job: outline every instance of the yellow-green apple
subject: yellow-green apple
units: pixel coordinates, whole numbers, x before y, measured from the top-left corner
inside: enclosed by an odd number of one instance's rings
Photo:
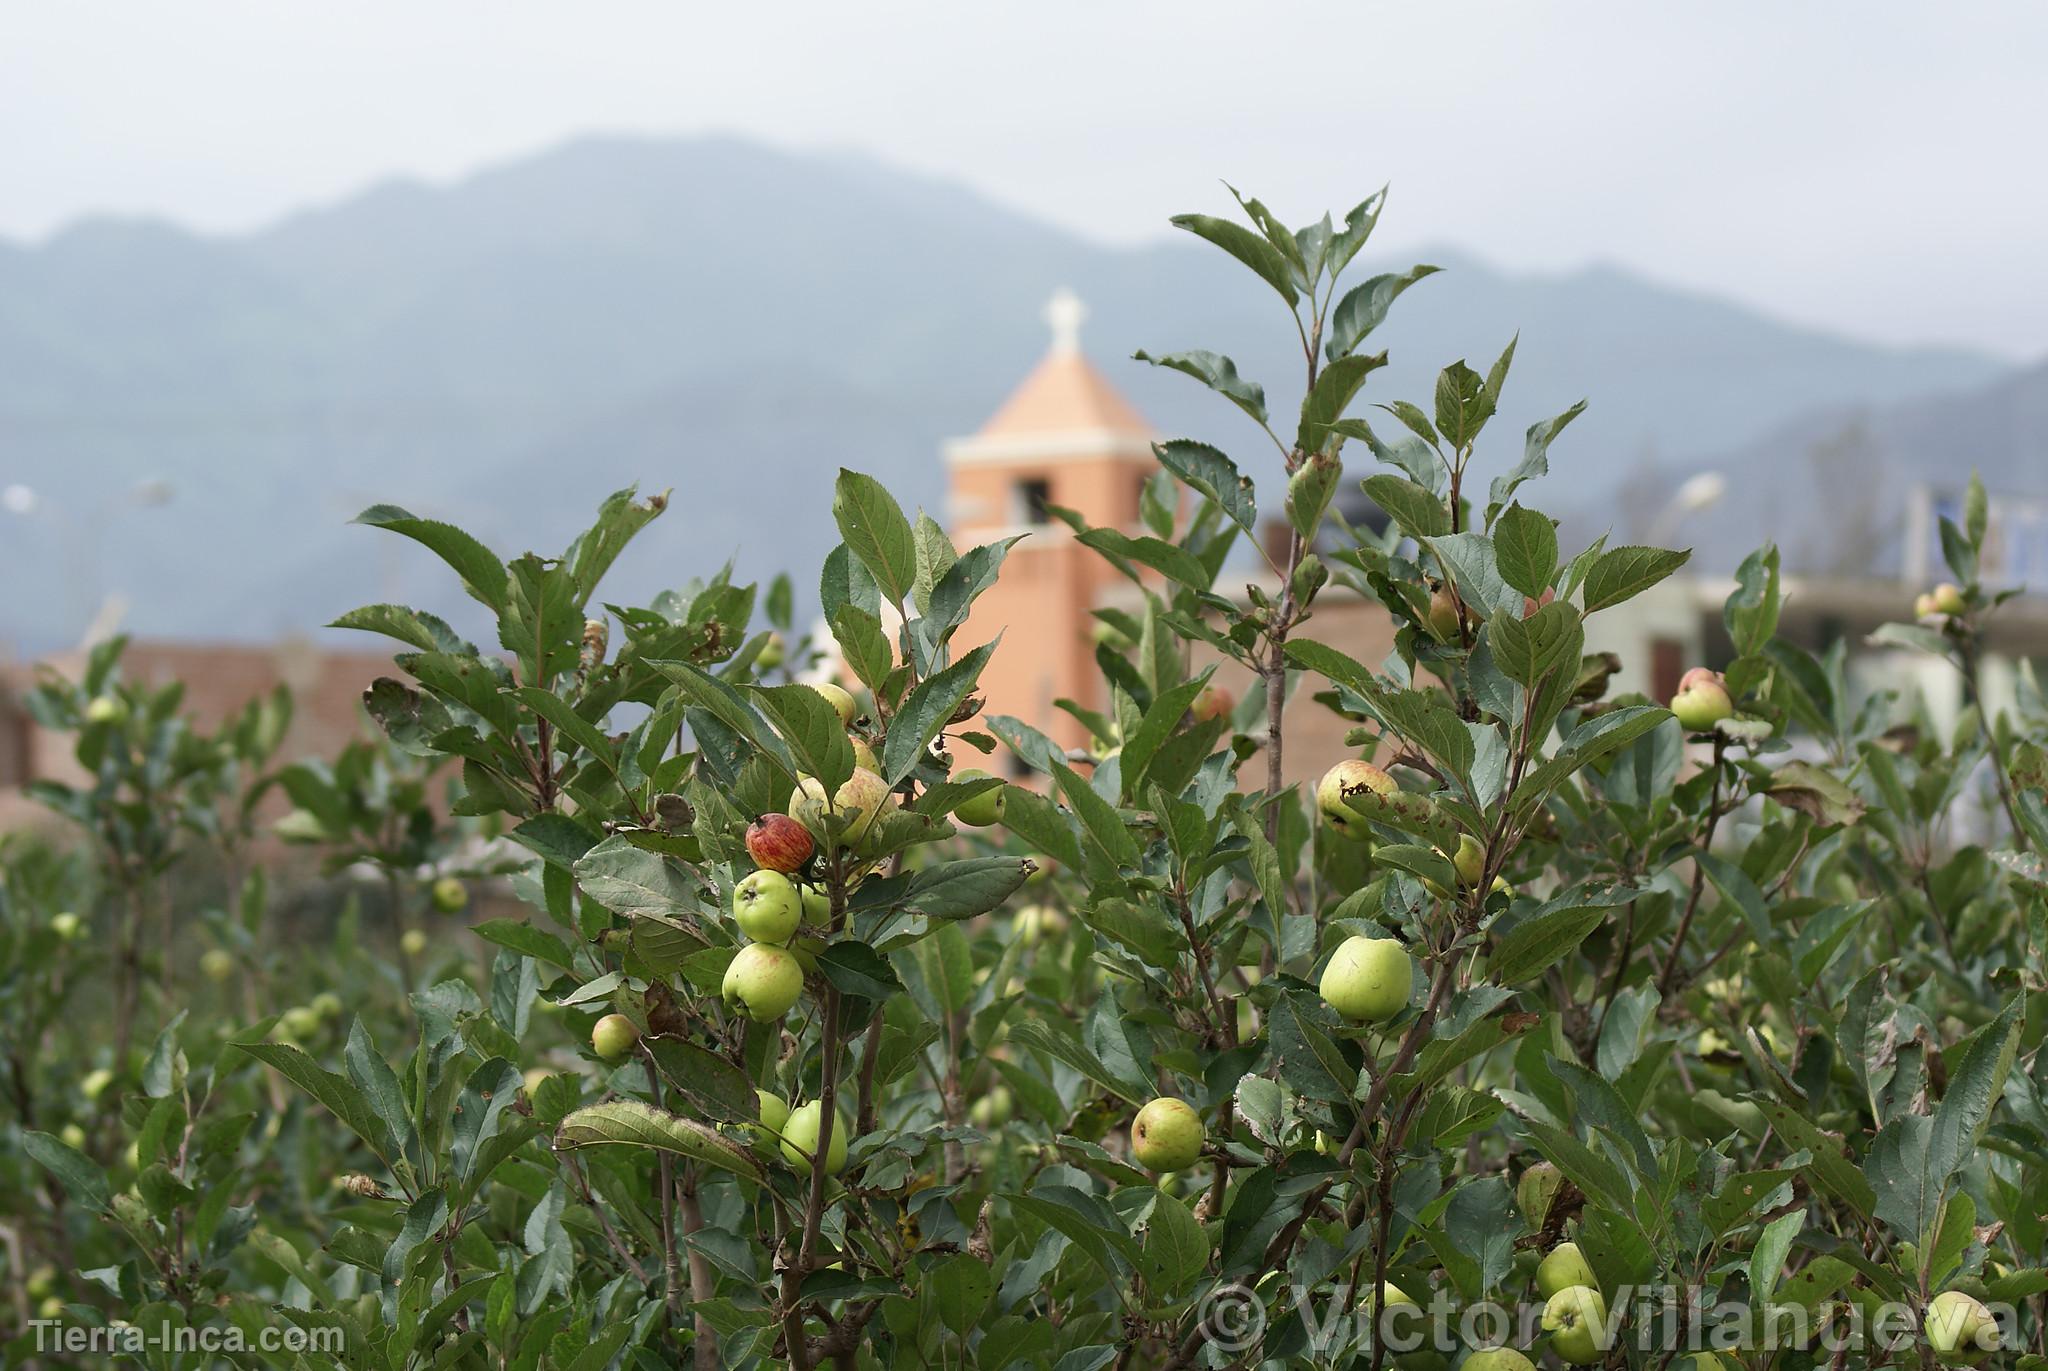
[[[1690,732],[1702,732],[1712,729],[1715,724],[1733,714],[1733,705],[1722,676],[1708,669],[1696,666],[1681,677],[1679,689],[1670,702],[1671,711],[1684,729]]]
[[[779,1019],[795,1004],[802,991],[804,973],[796,958],[784,948],[765,943],[752,943],[741,949],[727,968],[722,984],[722,996],[728,1007],[740,1009],[753,1021],[764,1023]]]
[[[1154,1172],[1171,1172],[1185,1169],[1198,1159],[1204,1139],[1204,1130],[1199,1114],[1184,1101],[1171,1097],[1161,1097],[1151,1101],[1138,1112],[1130,1132],[1132,1154],[1139,1164]]]
[[[1961,590],[1952,583],[1945,582],[1938,585],[1930,594],[1930,601],[1935,611],[1943,615],[1960,616],[1967,612],[1967,604]]]
[[[827,813],[845,819],[846,826],[838,839],[842,844],[857,851],[878,833],[882,818],[899,807],[898,799],[878,773],[857,767],[831,797],[829,805],[823,784],[814,777],[803,777],[791,797],[787,813],[815,833],[825,834]]]
[[[853,696],[837,684],[829,682],[815,684],[814,689],[831,704],[843,724],[850,725],[856,716],[857,706]]]
[[[125,717],[126,711],[124,703],[115,696],[102,695],[94,698],[88,703],[84,712],[85,721],[90,725],[104,725],[119,722]]]
[[[877,773],[881,771],[880,763],[871,745],[863,739],[849,734],[849,741],[855,760],[856,767]]]
[[[1456,853],[1452,860],[1460,885],[1467,887],[1477,885],[1484,873],[1486,853],[1484,846],[1470,834],[1461,833]]]
[[[974,827],[988,827],[1001,822],[1005,809],[1007,786],[999,785],[980,792],[958,805],[952,815],[961,822]],[[951,779],[957,782],[993,779],[990,773],[983,770],[967,769],[954,774]]]
[[[1579,1286],[1597,1287],[1597,1280],[1575,1242],[1562,1242],[1552,1249],[1539,1264],[1536,1275],[1537,1287],[1547,1298],[1569,1288]]]
[[[1952,1289],[1935,1296],[1928,1304],[1925,1317],[1925,1332],[1930,1345],[1941,1360],[1966,1364],[1973,1363],[1999,1348],[2000,1338],[1996,1320],[1984,1304],[1966,1292]]]
[[[786,657],[786,643],[779,631],[771,631],[756,654],[755,665],[764,670],[770,670],[781,665]]]
[[[765,1144],[774,1145],[786,1128],[792,1112],[789,1103],[780,1095],[764,1089],[757,1089],[759,1123],[753,1127],[754,1137]]]
[[[466,886],[458,877],[444,876],[435,881],[431,889],[431,900],[435,908],[442,913],[452,914],[461,912],[469,903],[469,894]]]
[[[813,837],[803,824],[786,814],[764,814],[754,820],[745,832],[745,843],[749,854],[758,866],[767,871],[786,874],[799,870],[813,855],[815,848]]]
[[[1446,642],[1458,637],[1460,625],[1459,612],[1459,600],[1447,585],[1440,585],[1431,593],[1426,618],[1428,625],[1435,637]]]
[[[1364,760],[1353,758],[1338,763],[1325,773],[1317,787],[1318,807],[1326,823],[1333,829],[1348,838],[1363,840],[1370,834],[1364,815],[1349,804],[1350,799],[1368,791],[1383,795],[1395,793],[1399,786],[1388,773]]]
[[[53,915],[50,922],[50,930],[63,941],[69,941],[79,936],[83,928],[81,918],[73,911],[65,910]]]
[[[794,935],[802,920],[802,902],[796,886],[780,871],[765,869],[755,871],[738,883],[733,892],[732,903],[735,923],[746,936],[758,943],[785,944]]]
[[[1323,1000],[1352,1022],[1379,1022],[1393,1017],[1407,1006],[1412,992],[1412,962],[1404,946],[1396,940],[1352,936],[1337,948],[1324,970],[1318,986]]]
[[[1534,1364],[1522,1352],[1506,1347],[1496,1347],[1477,1350],[1468,1355],[1462,1365],[1462,1371],[1535,1371]]]
[[[823,1119],[821,1102],[813,1100],[791,1110],[783,1127],[781,1149],[784,1158],[801,1174],[808,1175],[818,1148]],[[823,1160],[826,1174],[835,1176],[843,1170],[846,1162],[850,1130],[844,1115],[835,1111],[832,1129]]]
[[[1376,1300],[1374,1291],[1368,1290],[1360,1303],[1368,1311],[1375,1311],[1383,1306],[1389,1308],[1401,1305],[1419,1307],[1416,1301],[1398,1285],[1391,1282],[1382,1282],[1378,1288],[1378,1296]]]
[[[594,1024],[591,1034],[591,1046],[596,1055],[608,1061],[623,1058],[639,1040],[639,1030],[632,1020],[621,1014],[613,1013],[602,1017]]]
[[[1598,1290],[1589,1286],[1572,1286],[1559,1291],[1548,1299],[1543,1312],[1542,1328],[1552,1334],[1552,1347],[1563,1361],[1574,1364],[1590,1364],[1603,1360],[1607,1313],[1603,1298]]]
[[[1012,1115],[1014,1104],[1012,1094],[1007,1086],[998,1084],[979,1097],[970,1108],[969,1119],[976,1128],[987,1131],[1008,1122]]]
[[[428,940],[424,932],[417,929],[406,930],[401,936],[400,941],[401,951],[408,957],[418,957],[427,950]]]
[[[1064,932],[1068,925],[1067,916],[1061,911],[1044,905],[1034,904],[1019,911],[1015,919],[1015,935],[1024,947],[1034,946],[1043,939],[1053,938]]]
[[[200,959],[200,969],[207,979],[216,982],[225,981],[235,973],[236,963],[232,954],[223,949],[213,948],[203,953]]]

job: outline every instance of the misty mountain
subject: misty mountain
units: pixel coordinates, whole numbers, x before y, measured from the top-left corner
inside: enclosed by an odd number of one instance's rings
[[[1115,248],[1077,238],[961,189],[846,155],[796,155],[733,139],[591,139],[441,186],[390,183],[242,237],[201,237],[155,221],[91,220],[33,248],[0,243],[0,484],[27,483],[44,498],[32,517],[0,516],[0,573],[9,589],[0,640],[40,649],[73,635],[105,592],[131,599],[130,626],[153,635],[248,638],[307,631],[353,605],[383,598],[453,609],[462,597],[426,554],[345,520],[377,501],[456,520],[506,553],[557,550],[607,491],[675,487],[678,499],[616,571],[618,594],[640,597],[734,558],[743,577],[814,569],[830,540],[829,479],[840,464],[875,472],[908,502],[943,512],[940,441],[977,428],[1046,346],[1040,308],[1055,286],[1072,286],[1091,308],[1084,346],[1166,435],[1198,435],[1235,452],[1255,475],[1268,463],[1255,429],[1190,381],[1126,360],[1136,347],[1229,352],[1282,409],[1302,364],[1277,297],[1214,249],[1188,240]],[[1503,274],[1450,250],[1391,258],[1367,250],[1355,277],[1428,259],[1447,268],[1406,294],[1376,338],[1394,358],[1365,397],[1428,399],[1435,370],[1461,356],[1483,369],[1518,330],[1521,342],[1486,465],[1511,463],[1524,426],[1587,396],[1592,406],[1554,450],[1552,506],[1599,510],[1647,462],[1736,449],[1796,417],[1984,385],[2006,369],[1994,358],[1955,350],[1882,348],[1824,335],[1605,267],[1546,277]],[[176,490],[164,508],[135,507],[127,493],[155,478]]]
[[[1885,405],[1841,405],[1797,416],[1746,443],[1704,456],[1686,472],[1641,473],[1629,484],[1636,515],[1657,508],[1690,470],[1718,470],[1727,477],[1729,494],[1714,508],[1684,520],[1678,535],[1695,546],[1699,564],[1727,571],[1761,541],[1776,541],[1786,571],[1822,575],[1899,575],[1908,567],[1909,507],[1917,487],[1927,486],[1935,503],[1959,500],[1973,469],[1981,474],[1996,515],[2003,497],[2034,501],[2032,519],[2048,506],[2048,364],[2038,364],[1977,388]],[[2037,523],[2023,537],[2034,592],[2048,590],[2040,581],[2046,529]],[[1938,542],[1930,536],[1926,564],[1937,578],[1944,577]],[[1632,522],[1625,509],[1618,528]]]

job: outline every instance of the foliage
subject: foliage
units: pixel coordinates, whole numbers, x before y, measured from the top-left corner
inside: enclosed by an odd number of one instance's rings
[[[722,572],[629,606],[599,597],[612,562],[667,501],[620,491],[560,556],[503,558],[454,526],[381,505],[361,521],[429,547],[496,627],[479,646],[424,609],[374,604],[340,619],[403,647],[365,702],[385,741],[273,770],[278,701],[209,743],[179,721],[175,695],[113,685],[114,652],[37,698],[44,724],[73,731],[93,784],[44,794],[90,833],[119,901],[146,908],[193,836],[246,853],[255,801],[274,784],[293,806],[281,829],[340,873],[376,869],[394,933],[447,876],[509,888],[521,911],[475,922],[487,969],[443,951],[394,980],[344,917],[322,954],[277,965],[260,868],[237,880],[244,1003],[170,1004],[147,1050],[62,1030],[107,972],[95,938],[58,933],[52,913],[85,897],[77,865],[11,848],[4,881],[10,1042],[9,1212],[32,1216],[7,1256],[69,1320],[337,1330],[340,1351],[235,1353],[234,1365],[398,1367],[1216,1367],[1256,1362],[1379,1370],[1395,1353],[1360,1305],[1531,1300],[1538,1260],[1569,1237],[1621,1323],[1609,1362],[1664,1371],[1676,1352],[1627,1292],[1670,1283],[1719,1298],[1792,1301],[1827,1326],[1955,1289],[2020,1308],[2006,1346],[2041,1346],[2048,1175],[2038,964],[2048,932],[2043,701],[2027,675],[2016,708],[1995,718],[1975,702],[1983,629],[2007,594],[1979,585],[1983,496],[1945,536],[1958,604],[1880,636],[1953,661],[1974,695],[1961,727],[1941,738],[1912,701],[1856,696],[1840,645],[1818,657],[1776,634],[1783,593],[1773,549],[1747,561],[1726,604],[1728,716],[1690,737],[1658,702],[1607,693],[1615,662],[1587,649],[1586,623],[1679,570],[1682,551],[1559,544],[1556,523],[1527,503],[1579,405],[1533,427],[1481,493],[1477,480],[1516,344],[1482,372],[1454,361],[1426,401],[1367,404],[1373,330],[1429,266],[1339,286],[1382,210],[1382,196],[1297,231],[1245,198],[1243,220],[1176,220],[1242,262],[1290,311],[1303,348],[1303,395],[1286,419],[1229,358],[1205,350],[1139,355],[1200,382],[1259,423],[1279,455],[1257,471],[1194,439],[1161,443],[1138,531],[1068,524],[1133,583],[1131,608],[1103,608],[1103,707],[1073,707],[1099,745],[1070,755],[1025,719],[983,716],[977,682],[1002,644],[966,634],[1010,544],[960,549],[867,476],[841,471],[818,591],[855,704],[814,688],[827,654],[793,637],[786,583],[760,597]],[[792,943],[803,990],[785,1015],[726,982],[745,941],[731,913],[755,816],[789,812],[812,833]],[[1331,952],[1354,937],[1397,942],[1415,980],[1386,1016],[1348,1021],[1319,992]],[[1303,698],[1350,721],[1365,786],[1290,786],[1286,703]],[[1191,1104],[1202,1126],[1191,1166],[1155,1177],[1124,1135],[1139,1107],[1162,1095]],[[1362,664],[1316,618],[1340,598],[1379,604],[1399,628],[1387,660]],[[1388,525],[1352,529],[1333,511],[1349,455]],[[1249,668],[1262,693],[1233,711],[1201,705],[1221,659]],[[1952,817],[1988,792],[1999,805],[1991,844],[1953,841]],[[614,1061],[588,1046],[600,1016],[625,1015],[638,1040]],[[1241,533],[1270,573],[1237,596],[1223,587]],[[1829,1360],[1819,1348],[1725,1353],[1748,1371]],[[1000,749],[1033,773],[1021,786],[963,774]],[[1397,1357],[1405,1371],[1446,1369],[1470,1355],[1458,1342]],[[1912,1338],[1852,1353],[1858,1366],[1931,1359]],[[974,828],[960,807],[999,787],[1001,826]],[[61,1039],[75,1074],[18,1046]],[[1531,1327],[1527,1351],[1573,1351]]]

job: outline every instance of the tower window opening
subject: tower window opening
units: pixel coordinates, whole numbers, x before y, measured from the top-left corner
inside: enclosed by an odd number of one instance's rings
[[[1016,482],[1014,492],[1019,522],[1032,527],[1042,526],[1051,522],[1051,482],[1044,478],[1027,478]]]

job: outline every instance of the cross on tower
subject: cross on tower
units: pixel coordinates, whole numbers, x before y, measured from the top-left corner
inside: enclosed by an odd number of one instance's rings
[[[1080,351],[1079,337],[1080,329],[1087,316],[1087,308],[1082,300],[1071,290],[1063,286],[1056,290],[1044,308],[1043,316],[1052,333],[1052,350],[1057,353],[1076,353]]]

